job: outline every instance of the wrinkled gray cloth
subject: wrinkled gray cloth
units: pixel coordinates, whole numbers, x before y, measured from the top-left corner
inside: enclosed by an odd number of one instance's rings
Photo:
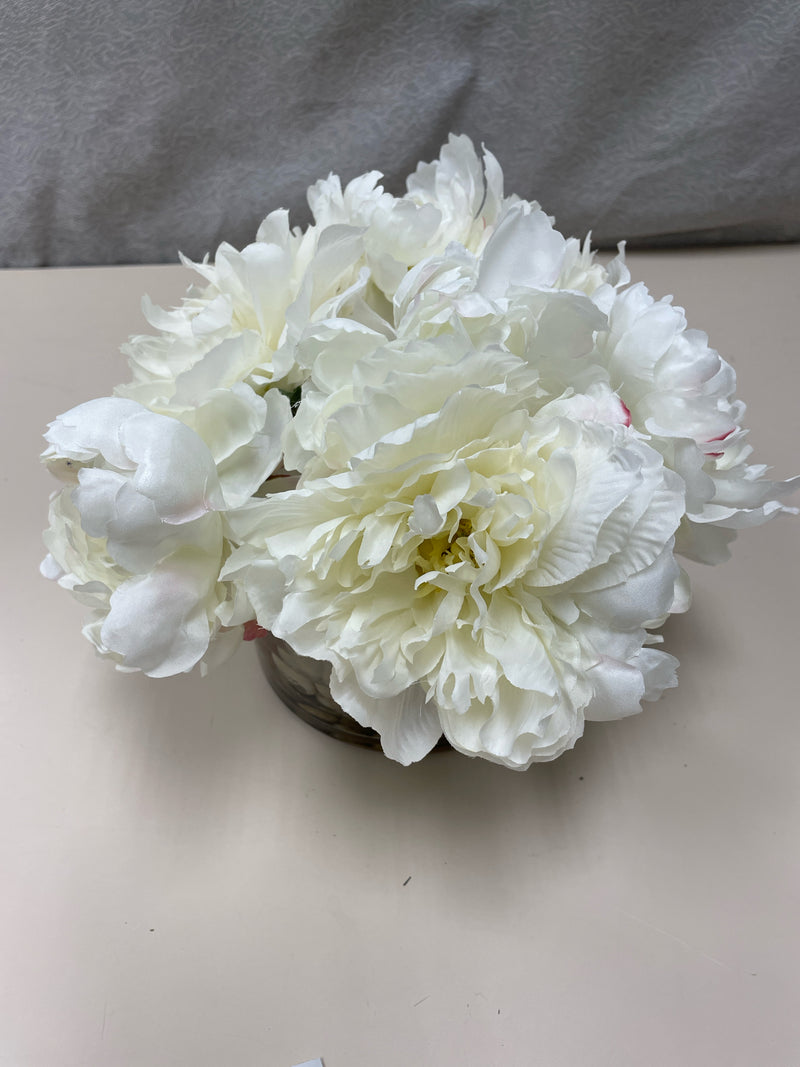
[[[346,179],[369,169],[383,170],[394,193],[419,160],[434,158],[449,131],[465,132],[494,151],[506,173],[506,190],[540,202],[565,233],[582,235],[591,228],[599,244],[720,242],[800,239],[800,5],[794,0],[530,0],[431,0],[401,4],[387,0],[113,0],[4,0],[0,10],[0,263],[5,266],[173,261],[178,249],[197,258],[224,239],[240,247],[252,239],[261,217],[278,206],[290,207],[296,224],[309,221],[304,189],[333,170]]]

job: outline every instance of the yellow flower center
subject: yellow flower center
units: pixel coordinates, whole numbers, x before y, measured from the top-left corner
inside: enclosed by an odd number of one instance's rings
[[[473,531],[472,523],[466,518],[461,518],[456,529],[452,534],[445,532],[422,541],[418,548],[417,568],[420,574],[435,570],[442,571],[454,564],[467,561],[475,565],[475,559],[467,540]]]

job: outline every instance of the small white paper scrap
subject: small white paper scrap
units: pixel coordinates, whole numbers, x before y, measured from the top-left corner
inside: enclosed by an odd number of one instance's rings
[[[305,1061],[302,1063],[295,1065],[295,1067],[325,1067],[321,1058],[318,1058],[313,1060]]]

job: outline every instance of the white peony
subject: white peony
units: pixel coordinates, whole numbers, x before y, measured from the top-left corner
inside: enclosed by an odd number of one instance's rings
[[[734,369],[709,346],[706,333],[688,328],[683,310],[672,305],[670,297],[656,302],[643,284],[637,284],[618,294],[609,311],[609,329],[597,336],[597,359],[607,369],[610,383],[630,410],[633,424],[647,433],[653,446],[683,478],[687,488],[687,510],[677,541],[678,552],[701,562],[718,563],[731,555],[726,545],[735,538],[738,529],[762,523],[782,512],[796,513],[796,509],[787,508],[777,499],[797,488],[800,477],[779,483],[763,477],[768,468],[746,463],[753,449],[746,443],[747,432],[740,426],[746,406],[735,397],[736,378]]]
[[[441,254],[453,241],[476,253],[489,238],[504,201],[502,172],[494,156],[485,149],[481,163],[470,138],[451,134],[438,159],[431,163],[421,163],[407,181],[407,194],[403,197],[394,197],[377,184],[382,175],[377,170],[355,178],[343,190],[339,176],[332,175],[309,188],[308,199],[317,227],[336,226],[359,227],[363,233],[364,263],[368,268],[371,280],[383,296],[390,299],[410,267],[431,256]]]
[[[627,716],[675,682],[673,658],[648,646],[648,629],[672,609],[679,570],[672,557],[672,540],[684,508],[682,481],[662,464],[661,457],[623,425],[574,418],[569,399],[546,406],[533,417],[518,406],[516,394],[503,388],[467,385],[453,391],[440,410],[388,433],[355,457],[343,472],[302,482],[298,489],[253,504],[236,518],[246,545],[231,556],[222,575],[243,583],[260,622],[302,654],[332,662],[332,695],[354,719],[379,731],[386,754],[406,764],[423,757],[443,732],[456,749],[517,768],[559,755],[581,735],[585,719]],[[329,420],[347,422],[348,408]]]
[[[273,386],[291,392],[302,380],[294,361],[294,344],[307,323],[336,314],[343,302],[356,299],[368,282],[368,273],[363,267],[363,242],[360,228],[341,225],[290,231],[286,211],[275,211],[264,220],[254,242],[240,251],[225,243],[218,248],[214,263],[182,261],[205,279],[205,286],[192,286],[179,307],[166,311],[144,299],[143,313],[159,334],[135,336],[123,348],[133,375],[131,383],[118,387],[115,393],[157,410],[171,409],[187,375],[203,378],[202,365],[211,360],[217,374],[223,366],[227,387],[239,382],[260,396]]]
[[[225,624],[241,623],[233,591],[219,580],[220,569],[229,549],[224,518],[231,494],[235,504],[240,500],[240,473],[223,463],[219,471],[211,452],[197,433],[178,421],[149,411],[130,399],[106,398],[81,404],[53,422],[45,436],[50,445],[43,457],[50,470],[69,485],[53,497],[45,540],[49,553],[41,569],[95,610],[84,631],[97,649],[125,669],[140,670],[157,678],[189,670],[205,657],[211,641]],[[219,640],[215,655],[232,646],[241,631]],[[262,469],[262,481],[280,458],[279,446]]]

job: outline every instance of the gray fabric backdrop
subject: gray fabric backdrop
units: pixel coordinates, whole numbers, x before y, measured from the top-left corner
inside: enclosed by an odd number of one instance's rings
[[[261,216],[279,205],[291,208],[296,222],[307,222],[306,185],[334,169],[346,178],[373,167],[384,171],[394,192],[419,159],[433,157],[450,130],[467,133],[493,150],[506,171],[507,189],[540,201],[564,231],[581,235],[591,227],[598,242],[676,243],[800,239],[800,4],[795,0],[515,0],[448,0],[399,3],[393,0],[70,0],[3,0],[0,10],[0,264],[10,266],[174,260],[178,248],[196,258],[225,238],[238,246],[251,240]]]

